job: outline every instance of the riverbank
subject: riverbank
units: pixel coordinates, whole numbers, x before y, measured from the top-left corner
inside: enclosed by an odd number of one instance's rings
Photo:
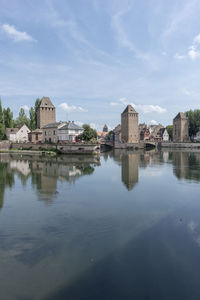
[[[43,154],[47,152],[58,154],[93,154],[95,155],[100,154],[100,145],[98,144],[88,144],[78,143],[58,144],[60,145],[54,144],[44,144],[22,143],[14,143],[2,141],[0,143],[0,152],[8,152],[12,153],[14,150],[14,154],[16,151],[20,152],[20,151],[24,154],[25,152],[23,151],[25,151],[32,154]]]

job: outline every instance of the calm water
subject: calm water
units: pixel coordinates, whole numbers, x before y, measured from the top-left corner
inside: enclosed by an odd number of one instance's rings
[[[80,156],[63,156],[53,159],[38,157],[0,155],[0,300],[15,299],[20,300],[31,299],[104,300],[132,299],[139,300],[200,300],[200,152],[130,152],[116,151],[104,154],[99,158]]]

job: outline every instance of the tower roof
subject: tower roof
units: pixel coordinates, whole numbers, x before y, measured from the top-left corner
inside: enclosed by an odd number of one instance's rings
[[[41,100],[40,108],[41,107],[47,107],[54,108],[54,106],[51,101],[49,97],[43,97]]]
[[[174,117],[174,121],[176,119],[188,119],[184,113],[180,112],[179,112],[175,118]]]
[[[122,114],[127,113],[137,113],[136,110],[131,106],[133,105],[127,105],[127,107],[125,109]]]

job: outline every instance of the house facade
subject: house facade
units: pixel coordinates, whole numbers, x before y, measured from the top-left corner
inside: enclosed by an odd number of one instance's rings
[[[29,142],[37,144],[36,143],[42,142],[42,129],[35,129],[35,130],[29,133],[28,134],[28,138]]]
[[[28,135],[30,132],[29,128],[24,124],[21,128],[6,128],[6,136],[9,141],[14,142],[28,142]]]
[[[67,141],[72,142],[76,141],[76,137],[83,133],[83,128],[79,126],[73,122],[56,122],[54,123],[48,124],[43,127],[42,130],[42,142],[55,143],[60,142],[58,141],[63,142]]]
[[[68,141],[72,142],[76,141],[76,137],[77,137],[81,134],[82,134],[84,129],[76,124],[75,124],[73,120],[72,122],[68,122],[63,126],[58,128],[58,140],[61,141]]]

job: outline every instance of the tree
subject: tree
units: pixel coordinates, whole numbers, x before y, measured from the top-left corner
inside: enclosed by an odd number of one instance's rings
[[[4,139],[5,137],[5,131],[4,116],[2,107],[1,98],[0,100],[0,140]]]
[[[35,108],[31,107],[29,112],[30,120],[30,129],[31,131],[36,129],[36,121],[35,112]]]
[[[84,124],[83,127],[84,130],[80,137],[84,140],[86,141],[90,141],[91,139],[95,139],[97,138],[97,134],[96,130],[92,129],[88,124]]]
[[[35,102],[35,109],[34,107],[35,113],[35,130],[37,127],[37,110],[41,103],[41,99],[39,98],[37,98]]]
[[[169,139],[172,140],[173,140],[173,125],[170,125],[166,126],[167,131],[169,135]]]
[[[5,107],[3,111],[4,118],[4,122],[5,128],[12,128],[14,123],[13,120],[13,114],[10,109],[9,106],[6,110]]]
[[[20,127],[24,125],[24,124],[29,127],[30,125],[30,121],[28,117],[27,117],[23,108],[21,108],[19,114],[18,118],[15,120],[15,125],[16,127]]]
[[[200,131],[200,110],[197,109],[193,111],[192,110],[185,112],[185,115],[188,117],[189,121],[189,136],[191,137],[195,136],[198,131]]]

